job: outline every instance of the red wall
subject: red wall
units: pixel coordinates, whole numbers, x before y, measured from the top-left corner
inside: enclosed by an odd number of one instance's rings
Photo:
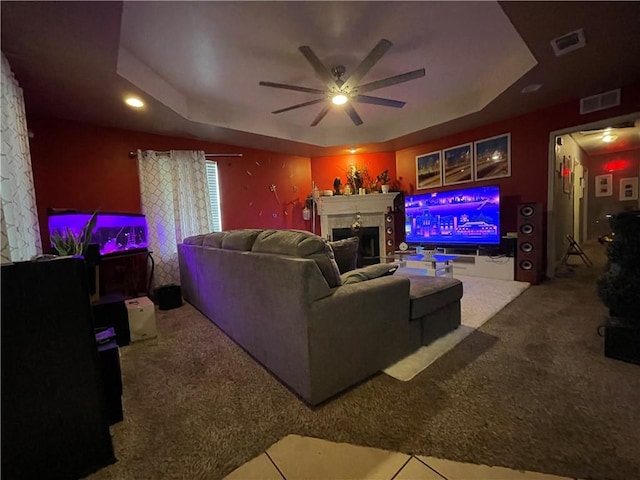
[[[335,178],[339,177],[343,186],[347,183],[347,179],[346,174],[352,165],[359,167],[366,167],[369,174],[374,180],[381,173],[385,170],[388,170],[388,174],[391,179],[396,179],[396,169],[395,152],[383,152],[379,153],[348,154],[337,156],[313,157],[311,161],[311,174],[319,190],[333,190],[333,183]]]
[[[33,135],[30,144],[37,204],[43,245],[49,245],[46,208],[62,208],[141,213],[140,193],[136,159],[129,158],[129,152],[142,148],[162,151],[172,149],[203,150],[207,153],[243,153],[243,158],[218,158],[223,229],[248,228],[293,228],[310,230],[310,222],[301,219],[304,200],[311,190],[311,171],[309,158],[231,146],[190,139],[155,135],[96,126],[52,118],[28,117],[28,126]],[[277,196],[268,187],[275,184]]]
[[[517,205],[522,202],[539,202],[543,204],[543,210],[547,212],[548,167],[550,132],[625,114],[640,110],[640,85],[622,89],[622,105],[618,107],[580,116],[578,100],[502,121],[401,150],[396,153],[397,175],[403,178],[403,191],[414,192],[416,183],[416,157],[415,156],[511,132],[511,177],[473,182],[443,187],[434,190],[446,190],[459,188],[465,185],[478,185],[499,184],[501,189],[501,215],[502,233],[517,231]]]
[[[638,200],[620,200],[620,180],[624,178],[632,178],[640,176],[640,149],[636,149],[598,155],[592,155],[584,154],[582,165],[588,169],[587,202],[588,211],[587,216],[588,226],[587,239],[595,239],[611,231],[607,215],[618,213],[626,209],[638,208],[640,204]],[[596,177],[605,174],[612,174],[612,195],[597,197],[596,193],[598,189]]]
[[[208,153],[243,153],[244,157],[218,159],[221,190],[223,228],[297,228],[311,230],[310,221],[303,221],[301,211],[314,179],[320,190],[333,189],[333,180],[337,177],[346,183],[346,172],[351,164],[366,166],[373,177],[388,168],[391,179],[402,179],[403,189],[411,192],[415,187],[415,156],[421,154],[505,133],[511,132],[512,176],[502,179],[473,183],[468,185],[498,183],[502,189],[503,232],[516,230],[516,207],[518,203],[536,201],[547,204],[547,169],[550,132],[640,110],[640,85],[622,89],[622,106],[586,115],[579,115],[579,101],[575,101],[467,131],[395,152],[308,158],[189,139],[148,134],[108,128],[49,118],[28,117],[28,125],[34,136],[30,142],[37,202],[43,245],[48,245],[48,230],[46,224],[46,207],[129,212],[140,212],[139,188],[136,161],[128,157],[128,152],[139,148],[159,150],[180,149],[201,149]],[[268,187],[275,184],[277,197]]]

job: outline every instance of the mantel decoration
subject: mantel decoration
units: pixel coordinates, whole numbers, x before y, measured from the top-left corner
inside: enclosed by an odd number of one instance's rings
[[[357,235],[361,227],[361,216],[360,212],[356,212],[354,220],[352,224],[351,225],[352,232]]]
[[[386,169],[380,173],[377,177],[377,181],[380,185],[380,186],[382,193],[388,193],[389,191],[389,186],[390,178],[388,175],[388,169]]]
[[[608,267],[605,273],[598,281],[598,293],[603,302],[609,309],[609,317],[604,327],[605,335],[605,356],[633,363],[640,364],[640,210],[632,210],[622,212],[609,218],[612,231],[612,241],[607,244]]]
[[[361,193],[370,193],[374,187],[374,182],[371,177],[366,166],[362,166],[353,164],[346,173],[347,183],[351,186],[352,193],[356,194]]]

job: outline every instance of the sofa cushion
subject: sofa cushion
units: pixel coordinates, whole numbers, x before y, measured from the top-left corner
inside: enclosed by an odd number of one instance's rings
[[[222,239],[222,243],[221,245],[223,249],[241,251],[251,251],[255,241],[258,236],[263,230],[259,229],[242,229],[240,230],[231,230],[226,232]]]
[[[298,230],[263,230],[258,236],[252,247],[252,252],[279,254],[311,259],[315,261],[331,289],[341,285],[340,273],[334,257],[333,251],[325,239],[308,231]]]
[[[222,248],[222,241],[225,236],[227,232],[214,232],[206,235],[203,241],[202,246],[218,248]]]
[[[410,302],[411,306],[410,315],[410,319],[418,319],[423,317],[452,303],[459,301],[463,294],[463,286],[460,280],[448,277],[435,277],[411,275],[405,275],[400,271],[398,275],[409,277],[410,283]]]
[[[203,245],[203,241],[206,235],[207,234],[199,234],[201,235],[197,235],[184,238],[182,242],[183,244],[190,245],[202,246]]]
[[[357,283],[381,277],[389,275],[393,275],[398,268],[399,265],[382,263],[367,266],[346,273],[341,276],[342,280],[342,284],[348,284]]]
[[[332,248],[337,265],[341,274],[357,269],[357,260],[359,244],[359,238],[354,236],[349,238],[330,242],[328,243]]]

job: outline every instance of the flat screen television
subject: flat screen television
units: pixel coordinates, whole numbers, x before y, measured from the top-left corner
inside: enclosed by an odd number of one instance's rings
[[[500,195],[499,186],[482,186],[437,192],[422,193],[405,197],[405,241],[411,244],[429,244],[435,246],[467,246],[496,245],[500,243]]]

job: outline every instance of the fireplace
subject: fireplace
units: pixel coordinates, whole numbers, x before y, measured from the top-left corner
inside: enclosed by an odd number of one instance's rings
[[[350,228],[336,228],[332,229],[332,240],[339,240],[355,236],[359,237],[359,245],[357,263],[358,268],[369,265],[380,263],[380,232],[378,227],[364,227],[355,232]]]
[[[361,226],[359,235],[360,241],[359,266],[380,263],[380,257],[385,253],[385,228],[387,227],[385,219],[386,213],[395,209],[394,201],[399,193],[395,192],[386,194],[323,196],[318,199],[317,205],[320,218],[321,233],[327,240],[336,240],[353,236],[351,226],[359,215],[358,221]]]

